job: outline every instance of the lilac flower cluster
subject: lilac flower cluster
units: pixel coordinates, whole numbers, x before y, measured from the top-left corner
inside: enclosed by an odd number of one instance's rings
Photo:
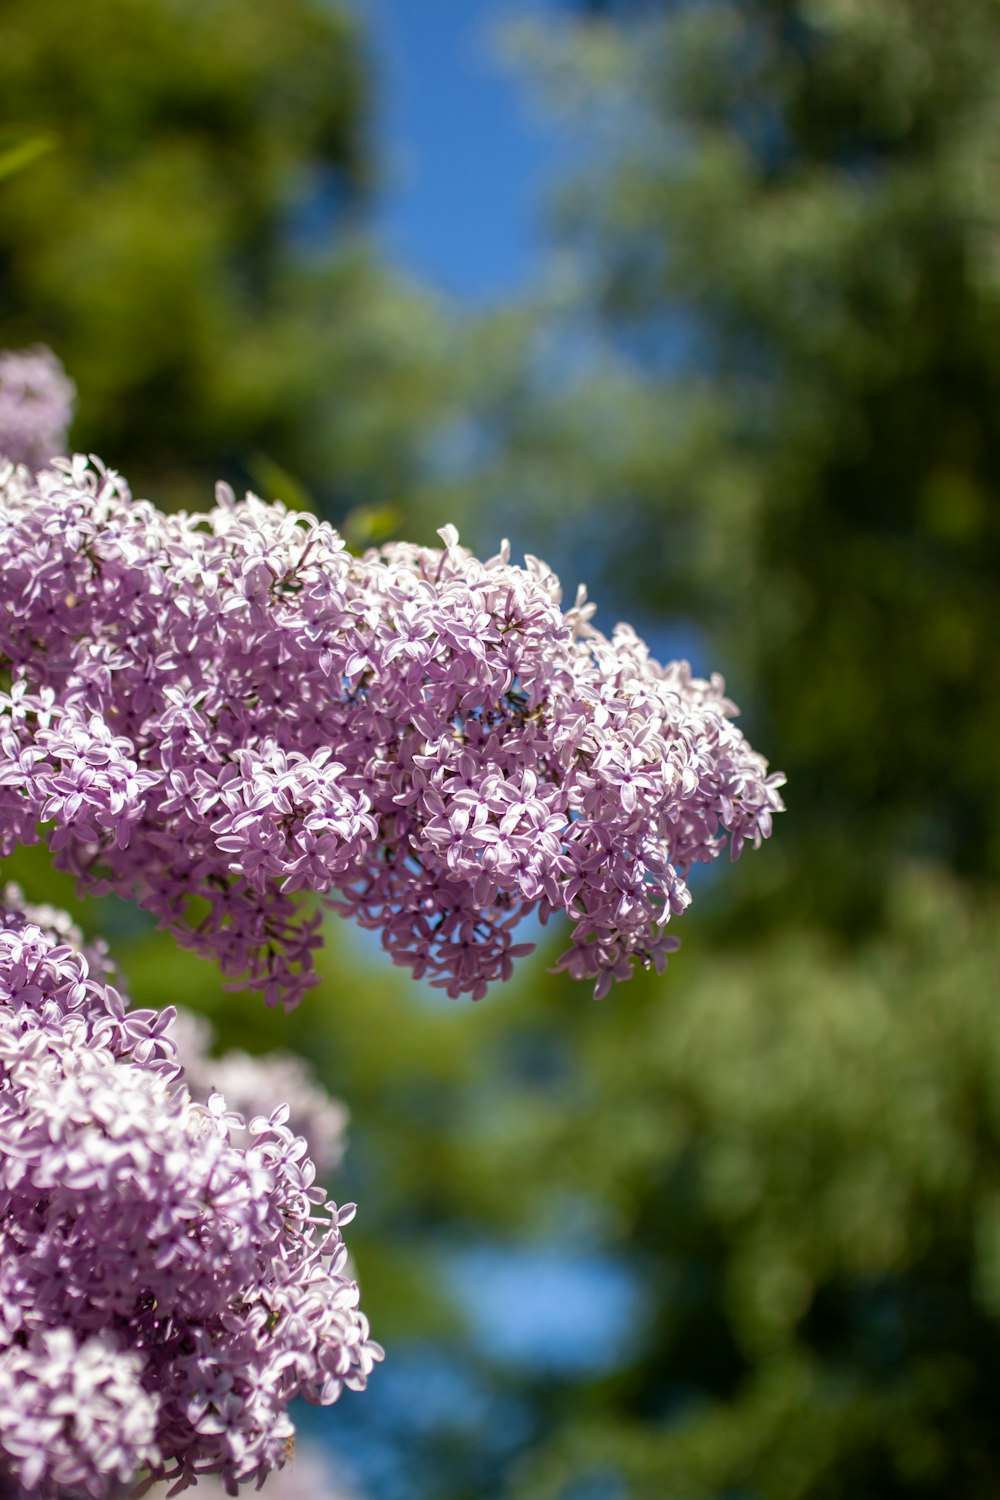
[[[366,927],[379,930],[391,957],[454,994],[481,996],[523,950],[513,931],[527,913],[568,915],[572,938],[560,965],[602,994],[638,962],[661,969],[676,942],[665,927],[691,900],[684,876],[692,865],[768,835],[781,783],[734,725],[721,679],[693,679],[685,663],[659,666],[630,628],[598,633],[583,594],[565,611],[557,578],[534,557],[515,567],[507,549],[480,563],[444,528],[441,549],[396,545],[355,558],[328,524],[219,487],[215,510],[169,516],[132,497],[121,477],[79,456],[33,474],[22,468],[0,472],[0,653],[10,672],[0,699],[0,853],[45,834],[62,867],[89,889],[133,895],[186,945],[219,960],[226,975],[291,1005],[311,983],[319,915],[302,907],[301,893],[318,893]]]
[[[76,390],[57,358],[43,345],[21,351],[0,351],[0,455],[36,470],[66,450],[66,435],[72,416]]]
[[[172,1013],[132,1010],[76,945],[63,922],[9,905],[0,913],[0,1491],[45,1496],[85,1493],[101,1500],[139,1471],[184,1481],[215,1472],[229,1490],[284,1463],[294,1433],[286,1408],[294,1395],[329,1403],[346,1387],[361,1388],[381,1350],[371,1341],[354,1284],[345,1274],[346,1250],[340,1230],[354,1212],[326,1200],[303,1142],[289,1129],[287,1105],[247,1124],[216,1094],[199,1106],[186,1089],[170,1031]]]

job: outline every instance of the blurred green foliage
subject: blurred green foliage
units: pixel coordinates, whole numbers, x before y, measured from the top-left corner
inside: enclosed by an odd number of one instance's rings
[[[367,59],[356,16],[334,0],[93,0],[85,16],[68,0],[0,0],[0,162],[12,168],[34,147],[35,164],[6,178],[0,200],[0,344],[10,348],[41,340],[55,348],[78,384],[81,402],[73,439],[80,448],[111,456],[140,492],[154,489],[159,500],[204,507],[220,476],[245,486],[264,454],[338,515],[358,504],[387,504],[408,487],[438,389],[433,374],[446,338],[431,297],[393,277],[373,259],[361,232],[372,175],[367,135]]]
[[[359,232],[371,183],[364,43],[336,5],[93,0],[85,36],[60,0],[0,4],[0,98],[16,143],[55,142],[0,192],[0,344],[50,340],[82,387],[79,437],[156,493],[183,500],[221,474],[350,516],[355,544],[457,518],[473,540],[493,545],[498,518],[665,626],[695,620],[745,712],[752,739],[789,773],[789,808],[770,848],[701,884],[666,979],[640,978],[600,1006],[537,961],[479,1008],[437,1002],[332,928],[321,991],[290,1018],[223,995],[216,976],[113,905],[98,911],[141,1003],[189,1002],[210,1010],[228,1043],[299,1046],[352,1107],[354,1124],[342,1191],[363,1204],[353,1243],[373,1324],[391,1346],[424,1337],[452,1350],[520,1402],[525,1428],[501,1452],[487,1411],[475,1436],[483,1461],[427,1423],[400,1490],[407,1500],[992,1500],[1000,1485],[1000,1028],[997,1011],[1000,458],[1000,7],[992,0],[657,0],[566,6],[563,20],[511,32],[508,50],[582,144],[580,180],[566,185],[554,212],[564,274],[524,302],[465,323],[386,272]],[[448,1281],[446,1250],[479,1243],[602,1248],[642,1286],[645,1314],[626,1355],[582,1372],[504,1363],[475,1343]],[[322,244],[301,233],[301,207],[320,182],[338,203]],[[34,897],[65,895],[34,853],[19,868]]]

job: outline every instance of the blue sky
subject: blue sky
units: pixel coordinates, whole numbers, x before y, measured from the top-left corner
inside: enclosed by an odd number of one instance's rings
[[[517,82],[491,54],[491,34],[508,19],[552,12],[556,0],[372,0],[362,7],[383,81],[375,101],[384,186],[377,222],[384,247],[393,262],[456,298],[484,304],[524,287],[539,260],[544,240],[542,213],[545,186],[566,154],[567,144],[527,101]]]

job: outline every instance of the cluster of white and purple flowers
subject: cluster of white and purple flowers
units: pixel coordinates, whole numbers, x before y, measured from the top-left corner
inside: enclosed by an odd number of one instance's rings
[[[319,893],[365,926],[378,929],[392,958],[459,996],[510,974],[518,922],[528,913],[568,915],[572,940],[560,963],[602,993],[638,961],[661,968],[674,942],[666,923],[690,901],[685,875],[691,865],[768,834],[780,784],[734,725],[721,679],[693,679],[685,663],[661,667],[627,626],[607,638],[591,626],[583,594],[564,612],[557,578],[537,559],[515,567],[506,551],[479,563],[446,526],[441,549],[395,545],[354,558],[330,525],[220,486],[214,510],[168,515],[132,497],[120,476],[78,456],[33,473],[10,466],[0,474],[0,653],[10,677],[0,696],[0,853],[45,835],[59,863],[89,889],[133,896],[184,944],[218,959],[227,975],[289,1005],[311,984],[319,915],[302,907],[301,892]]]
[[[201,1104],[189,1092],[171,1033],[174,1013],[129,1009],[110,979],[100,953],[84,951],[64,924],[20,903],[8,887],[0,920],[0,1470],[31,1494],[107,1494],[142,1470],[179,1479],[215,1472],[232,1486],[284,1463],[294,1431],[285,1409],[295,1394],[329,1403],[346,1387],[361,1388],[381,1351],[370,1338],[340,1231],[354,1210],[328,1201],[302,1138],[289,1129],[287,1104],[247,1121],[216,1092]]]
[[[438,549],[395,544],[356,558],[329,524],[220,486],[213,510],[168,515],[131,496],[124,480],[93,458],[55,458],[72,391],[49,354],[0,355],[0,855],[42,838],[84,891],[135,898],[187,947],[217,960],[232,986],[260,989],[268,1003],[294,1004],[311,984],[321,916],[313,896],[378,932],[391,957],[449,992],[480,997],[529,945],[515,941],[523,917],[567,917],[570,943],[558,963],[601,995],[637,963],[661,969],[676,942],[666,926],[688,903],[690,866],[768,836],[781,782],[735,727],[721,679],[694,679],[685,663],[660,666],[627,626],[602,636],[583,593],[564,611],[557,577],[534,557],[516,567],[507,549],[480,563],[445,526]],[[30,910],[12,893],[0,910],[0,1483],[32,1495],[109,1495],[139,1472],[187,1481],[214,1473],[231,1489],[282,1464],[292,1433],[286,1405],[296,1392],[324,1402],[363,1384],[380,1353],[359,1310],[340,1229],[349,1216],[314,1181],[338,1161],[346,1116],[291,1059],[211,1058],[198,1022],[125,1007],[106,961],[55,914]],[[255,1103],[278,1084],[296,1098],[290,1110]]]

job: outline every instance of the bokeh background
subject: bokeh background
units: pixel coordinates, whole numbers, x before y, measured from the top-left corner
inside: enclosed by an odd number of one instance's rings
[[[348,1157],[334,1188],[362,1205],[352,1240],[365,1303],[389,1354],[367,1393],[300,1417],[367,1500],[988,1500],[1000,1495],[1000,758],[998,552],[1000,504],[1000,6],[993,0],[372,0],[0,0],[0,347],[50,342],[80,386],[75,445],[101,454],[161,504],[205,506],[217,477],[323,511],[358,545],[393,534],[425,541],[452,519],[472,546],[539,552],[600,600],[599,625],[630,617],[662,653],[723,670],[752,740],[789,774],[789,809],[764,852],[702,878],[667,976],[637,978],[601,1003],[548,969],[558,935],[481,1005],[454,1004],[401,976],[366,938],[330,923],[322,987],[290,1018],[222,990],[218,975],[112,903],[76,907],[88,929],[106,931],[139,1003],[182,1002],[210,1013],[225,1044],[298,1047],[353,1112]],[[74,900],[35,850],[12,868],[34,899]]]

